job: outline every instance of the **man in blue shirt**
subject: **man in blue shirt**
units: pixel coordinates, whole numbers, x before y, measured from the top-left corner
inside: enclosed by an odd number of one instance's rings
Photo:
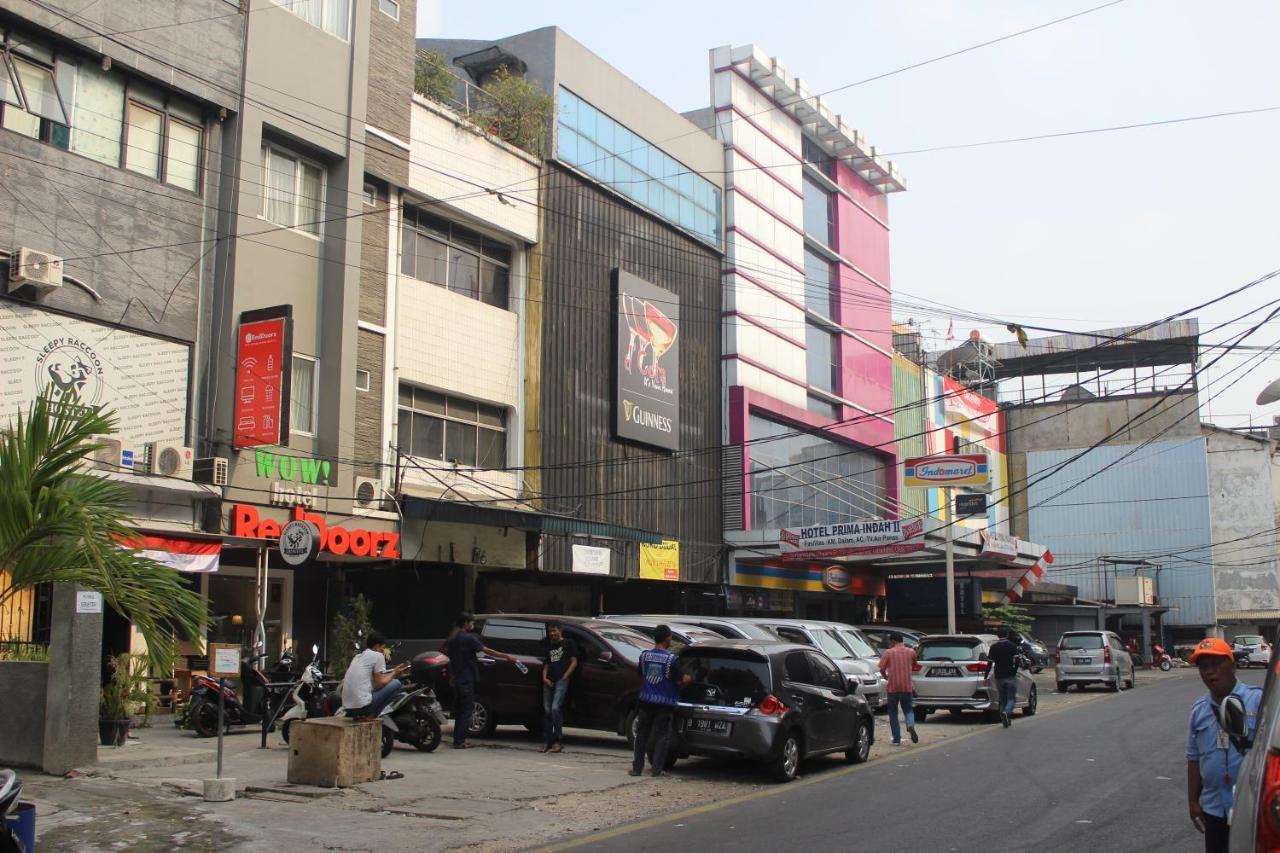
[[[465,739],[469,732],[475,703],[476,689],[479,678],[479,667],[477,655],[481,653],[510,662],[515,662],[515,657],[489,648],[473,633],[475,619],[470,613],[462,612],[457,619],[455,631],[447,641],[445,653],[449,659],[450,680],[454,691],[455,710],[453,736],[453,749],[471,748],[472,744]]]
[[[637,725],[634,745],[633,766],[628,775],[639,776],[643,773],[646,754],[650,756],[652,777],[663,775],[669,745],[673,713],[678,700],[678,688],[691,682],[691,675],[685,674],[677,685],[673,671],[678,657],[669,651],[672,630],[663,623],[654,630],[655,648],[641,652],[638,669],[642,682],[637,711]]]
[[[1233,790],[1244,756],[1243,751],[1233,743],[1217,719],[1218,706],[1230,694],[1238,695],[1245,706],[1249,743],[1256,733],[1262,689],[1238,682],[1231,645],[1220,639],[1207,638],[1198,644],[1189,661],[1196,664],[1209,693],[1194,702],[1191,712],[1186,753],[1188,802],[1190,817],[1197,830],[1205,835],[1205,853],[1226,853],[1228,846],[1229,817],[1233,804]]]

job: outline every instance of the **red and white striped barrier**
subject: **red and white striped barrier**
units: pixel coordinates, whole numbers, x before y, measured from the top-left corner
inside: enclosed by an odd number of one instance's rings
[[[1014,603],[1042,577],[1045,572],[1045,567],[1053,564],[1054,558],[1051,552],[1047,548],[1040,559],[1020,578],[1013,584],[1006,594],[1006,603]]]

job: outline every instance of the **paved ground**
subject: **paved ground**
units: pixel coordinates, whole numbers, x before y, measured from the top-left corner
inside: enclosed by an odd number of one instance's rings
[[[230,804],[207,804],[198,798],[200,780],[213,775],[213,743],[166,726],[139,731],[139,740],[119,749],[102,749],[99,767],[71,780],[27,776],[27,795],[38,803],[40,850],[301,850],[517,850],[608,830],[693,807],[713,807],[742,796],[807,798],[823,790],[844,798],[832,813],[847,817],[850,788],[856,786],[858,824],[877,812],[862,803],[877,796],[919,801],[921,784],[938,784],[938,765],[952,767],[950,789],[938,792],[939,802],[973,806],[973,790],[990,787],[990,780],[966,769],[988,744],[1021,745],[1012,756],[1023,772],[1048,764],[1043,756],[1065,748],[1061,732],[1071,730],[1070,743],[1094,736],[1095,720],[1126,715],[1138,703],[1168,710],[1170,718],[1150,735],[1175,754],[1189,701],[1198,688],[1193,669],[1139,675],[1139,690],[1114,696],[1102,690],[1054,694],[1049,673],[1039,675],[1041,715],[1004,732],[973,717],[934,716],[920,727],[920,745],[890,746],[886,719],[879,716],[871,763],[848,769],[838,758],[813,762],[800,783],[777,787],[756,767],[727,761],[690,758],[665,779],[627,777],[629,758],[621,738],[579,730],[566,733],[566,752],[555,756],[535,753],[537,742],[519,728],[504,728],[476,749],[455,752],[446,746],[428,756],[399,745],[382,767],[405,775],[337,792],[285,784],[287,749],[274,734],[263,751],[256,732],[237,732],[226,739],[225,775],[236,778],[242,796]],[[739,834],[734,846],[760,847],[742,839],[759,836]],[[908,846],[918,850],[939,849],[934,842]],[[1181,816],[1181,795],[1172,791],[1177,816]],[[630,848],[632,835],[616,842]],[[902,849],[890,842],[879,849]]]

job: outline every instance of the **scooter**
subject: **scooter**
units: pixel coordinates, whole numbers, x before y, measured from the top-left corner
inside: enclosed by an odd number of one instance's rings
[[[1155,644],[1152,648],[1153,653],[1152,658],[1152,666],[1157,667],[1162,671],[1170,671],[1173,667],[1172,658],[1161,645]]]
[[[196,676],[189,713],[190,724],[199,737],[216,737],[220,723],[225,732],[233,725],[258,725],[274,715],[277,707],[286,695],[282,688],[270,688],[268,676],[252,665],[267,656],[260,654],[241,660],[240,681],[244,696],[243,702],[235,690],[208,676]],[[219,718],[218,695],[223,694],[224,716]]]
[[[442,727],[447,718],[443,707],[439,701],[435,689],[436,684],[448,665],[448,657],[438,652],[426,652],[416,657],[412,663],[407,681],[410,686],[396,694],[380,712],[379,717],[382,724],[382,758],[388,756],[397,740],[411,745],[423,752],[433,752],[442,741]],[[346,716],[346,708],[339,708],[335,715]]]
[[[10,829],[7,820],[8,816],[16,807],[19,801],[22,789],[22,783],[11,769],[0,770],[0,853],[27,853],[25,846],[15,833]]]
[[[280,727],[282,739],[289,743],[292,724],[296,721],[325,715],[325,701],[326,697],[323,673],[317,662],[318,646],[312,645],[313,658],[295,683],[282,707],[287,706],[275,721]]]

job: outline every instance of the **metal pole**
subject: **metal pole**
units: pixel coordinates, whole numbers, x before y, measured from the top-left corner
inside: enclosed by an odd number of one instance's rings
[[[219,682],[218,716],[217,725],[216,778],[221,780],[223,761],[223,739],[225,727],[224,721],[225,717],[225,679],[220,677]]]
[[[952,493],[952,487],[944,487],[943,492],[946,503],[945,556],[946,578],[946,595],[948,634],[956,634],[956,619],[954,573],[954,548],[953,533],[954,511]]]

